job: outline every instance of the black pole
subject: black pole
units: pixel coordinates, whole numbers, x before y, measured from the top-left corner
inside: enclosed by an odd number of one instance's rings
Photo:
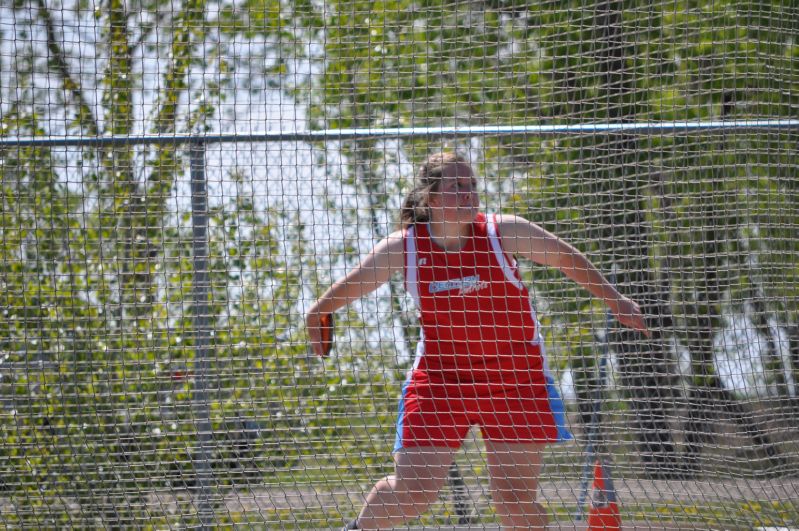
[[[581,480],[577,512],[574,520],[581,521],[585,514],[585,503],[587,496],[592,467],[601,442],[601,416],[605,390],[610,352],[609,343],[610,330],[613,325],[613,316],[608,308],[605,315],[605,336],[603,340],[597,367],[597,382],[592,404],[591,418],[587,427],[586,440],[587,438],[585,453],[586,457]],[[612,285],[616,285],[616,275],[612,272],[609,279]]]
[[[210,288],[208,262],[209,253],[208,238],[208,207],[207,186],[205,170],[205,143],[197,141],[191,144],[190,153],[190,173],[193,240],[192,245],[193,273],[192,291],[193,299],[192,323],[195,349],[194,372],[195,383],[192,398],[192,411],[198,445],[198,451],[196,458],[192,460],[197,481],[198,515],[203,529],[211,529],[214,517],[210,494],[212,485],[211,449],[212,435],[210,416],[210,404],[208,396],[208,381],[211,331],[209,294]]]

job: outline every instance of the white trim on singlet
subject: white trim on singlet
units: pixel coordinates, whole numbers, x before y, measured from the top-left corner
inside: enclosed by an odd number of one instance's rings
[[[414,370],[417,369],[421,361],[425,354],[425,338],[423,329],[419,326],[419,337],[415,354],[414,361],[412,367]]]
[[[523,290],[525,285],[515,276],[515,263],[510,265],[502,248],[497,228],[496,214],[487,216],[487,230],[490,244],[497,260],[503,271],[507,280],[519,290]]]
[[[417,247],[416,242],[416,231],[415,226],[411,225],[406,229],[404,241],[405,245],[405,279],[406,289],[413,299],[418,309],[421,309],[419,294],[418,281]]]
[[[416,227],[412,225],[406,229],[404,237],[405,253],[405,284],[407,292],[411,295],[418,310],[421,310],[421,304],[419,295],[418,278],[418,265],[416,235]],[[420,335],[418,341],[412,368],[417,369],[421,360],[425,353],[425,341],[423,329],[420,327]]]
[[[496,214],[486,215],[487,221],[487,231],[491,247],[495,255],[496,259],[503,271],[507,280],[518,289],[523,291],[525,287],[522,281],[518,279],[515,273],[516,269],[516,262],[510,263],[502,247],[498,230],[496,218]],[[542,357],[543,355],[543,343],[540,328],[540,323],[537,318],[536,312],[531,303],[530,305],[532,318],[535,325],[535,338],[530,342],[534,345],[540,345],[542,348]]]

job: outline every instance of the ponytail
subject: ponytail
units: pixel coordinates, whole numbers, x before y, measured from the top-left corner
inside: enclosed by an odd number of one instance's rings
[[[417,223],[425,223],[430,221],[429,194],[438,190],[442,180],[444,168],[449,164],[466,163],[466,158],[454,152],[442,152],[430,156],[420,167],[416,176],[416,186],[406,195],[401,208],[399,225],[403,230]]]
[[[430,210],[428,204],[430,185],[419,185],[407,194],[403,202],[400,212],[400,228],[405,229],[417,223],[425,223],[430,221]]]

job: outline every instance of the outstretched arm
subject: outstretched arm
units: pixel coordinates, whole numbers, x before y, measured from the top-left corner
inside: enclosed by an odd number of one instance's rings
[[[568,243],[534,223],[520,217],[504,215],[498,217],[498,225],[504,249],[508,252],[528,259],[539,264],[555,268],[599,298],[606,304],[623,325],[641,332],[649,336],[650,332],[646,326],[644,317],[638,304],[620,293],[581,252]]]
[[[371,252],[352,270],[344,277],[338,280],[311,306],[306,315],[306,326],[309,338],[313,351],[320,356],[324,355],[324,350],[322,344],[322,317],[332,314],[339,309],[374,291],[387,282],[394,273],[403,269],[404,265],[404,246],[401,232],[395,232],[377,244]]]

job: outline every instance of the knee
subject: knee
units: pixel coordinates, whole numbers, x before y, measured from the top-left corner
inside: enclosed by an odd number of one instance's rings
[[[421,511],[438,499],[439,493],[443,485],[443,481],[435,479],[404,479],[397,482],[396,491],[400,492],[406,497],[407,501]]]
[[[367,498],[367,502],[358,519],[359,523],[363,529],[382,529],[389,528],[408,519],[417,517],[425,511],[430,504],[437,500],[439,491],[444,481],[431,478],[405,478],[394,476],[385,478],[379,482]]]

